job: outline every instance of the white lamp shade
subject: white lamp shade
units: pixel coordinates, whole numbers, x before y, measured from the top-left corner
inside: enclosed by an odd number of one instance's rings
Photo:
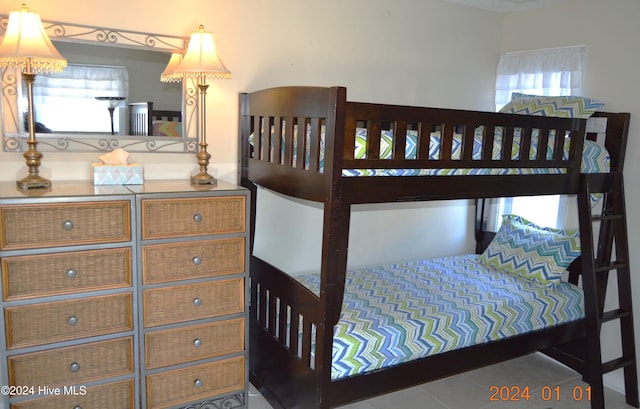
[[[61,72],[67,65],[67,61],[56,49],[46,33],[38,14],[27,10],[25,5],[22,10],[10,12],[8,26],[0,47],[0,66],[7,67],[20,67],[23,71],[32,73],[49,72]]]
[[[231,79],[231,73],[224,65],[217,54],[215,45],[212,33],[204,31],[204,28],[201,24],[199,32],[192,33],[188,47],[180,65],[176,69],[175,74],[181,77],[191,77],[223,79]]]
[[[179,82],[182,78],[180,75],[176,74],[176,70],[182,60],[183,55],[179,53],[172,53],[169,61],[166,67],[162,73],[160,78],[162,82]]]

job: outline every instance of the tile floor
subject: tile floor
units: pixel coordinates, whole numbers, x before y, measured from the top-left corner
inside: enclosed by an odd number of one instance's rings
[[[458,375],[441,380],[344,406],[340,409],[590,409],[590,404],[586,398],[580,401],[573,398],[574,388],[577,395],[586,386],[575,372],[541,354],[532,354],[520,358]],[[519,386],[529,386],[531,398],[527,401],[511,402],[491,400],[492,386]],[[606,390],[605,403],[607,409],[624,409],[633,407],[626,404],[623,395],[612,390]],[[252,385],[250,392],[249,409],[272,409]],[[560,392],[559,399],[556,399],[556,391]]]

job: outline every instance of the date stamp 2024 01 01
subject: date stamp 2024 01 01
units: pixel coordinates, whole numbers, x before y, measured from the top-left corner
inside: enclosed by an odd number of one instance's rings
[[[559,401],[563,400],[580,401],[591,401],[591,387],[578,385],[573,387],[565,388],[558,386],[552,386],[544,385],[541,389],[533,391],[530,386],[525,386],[513,385],[509,386],[505,385],[500,386],[496,385],[492,385],[489,389],[490,394],[489,401],[522,401],[537,400],[538,396],[542,401]]]

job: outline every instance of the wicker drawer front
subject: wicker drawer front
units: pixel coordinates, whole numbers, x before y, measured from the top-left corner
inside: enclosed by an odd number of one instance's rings
[[[176,286],[145,290],[143,294],[144,302],[144,322],[147,327],[224,315],[243,312],[244,308],[244,296],[243,279],[239,278],[195,284]]]
[[[5,313],[7,332],[7,348],[12,349],[29,346],[40,345],[52,342],[125,331],[133,329],[132,302],[132,293],[127,293],[65,301],[44,303],[6,308]]]
[[[56,204],[30,205],[17,205],[1,207],[0,211],[3,233],[0,237],[0,249],[15,249],[38,248],[49,246],[86,244],[129,241],[131,237],[130,222],[130,203],[126,201],[112,201],[108,202],[91,202]]]
[[[147,398],[148,406],[154,409],[167,407],[234,391],[244,389],[244,357],[230,359],[201,365],[190,366],[186,368],[147,376]]]
[[[195,325],[177,329],[145,333],[146,365],[148,369],[156,368],[210,357],[214,357],[244,351],[244,320],[240,318],[200,325]]]
[[[40,409],[63,408],[73,409],[74,408],[84,408],[88,409],[97,408],[112,408],[117,409],[134,408],[134,385],[133,380],[129,380],[85,388],[86,394],[82,395],[80,387],[76,385],[76,396],[68,393],[60,396],[53,396],[26,401],[11,405],[11,409]]]
[[[143,278],[144,284],[156,283],[186,279],[238,273],[244,272],[244,253],[245,245],[243,236],[238,238],[220,239],[194,242],[165,244],[144,246],[142,250],[143,270]]]
[[[114,249],[63,253],[40,255],[6,257],[2,259],[2,272],[3,296],[5,300],[12,300],[46,295],[65,294],[102,289],[130,287],[132,283],[132,257],[130,248],[118,248]]]
[[[131,337],[92,343],[82,345],[13,356],[9,358],[9,381],[11,385],[58,386],[81,384],[101,379],[133,373],[133,343]]]
[[[161,199],[150,199],[142,201],[142,239],[151,239],[181,236],[191,236],[208,234],[239,233],[245,231],[245,196],[232,196],[230,197],[199,198]]]

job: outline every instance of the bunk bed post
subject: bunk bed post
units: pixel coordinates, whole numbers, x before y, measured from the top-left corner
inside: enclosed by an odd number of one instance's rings
[[[248,140],[239,137],[238,156],[238,184],[250,190],[249,201],[249,230],[248,238],[249,254],[253,254],[253,248],[255,233],[255,226],[257,198],[257,186],[248,179],[248,162],[251,155],[252,147]],[[249,135],[251,132],[251,120],[249,112],[249,94],[242,92],[239,96],[239,131],[240,135]]]
[[[325,154],[325,169],[331,169],[327,174],[324,207],[322,254],[323,265],[321,267],[321,298],[327,297],[327,304],[326,316],[331,326],[335,325],[338,321],[341,310],[342,298],[346,273],[348,238],[350,215],[350,205],[343,202],[342,191],[341,174],[344,144],[346,97],[346,88],[334,87],[330,89],[330,104],[325,133],[326,147],[333,152]],[[324,288],[336,289],[322,294]]]
[[[340,317],[344,292],[347,267],[347,256],[351,206],[347,203],[343,203],[341,174],[344,147],[346,99],[346,89],[342,87],[332,87],[330,91],[328,112],[325,135],[325,149],[331,151],[325,153],[325,171],[329,170],[326,174],[323,225],[322,254],[320,294],[321,303],[323,310],[323,329],[319,331],[322,341],[317,343],[316,353],[320,356],[321,398],[320,409],[330,408],[330,393],[333,334],[333,329]]]
[[[475,250],[476,254],[480,254],[484,251],[495,236],[495,232],[487,230],[487,219],[486,217],[490,207],[489,198],[477,198],[475,201],[475,221],[474,225],[476,246]]]

